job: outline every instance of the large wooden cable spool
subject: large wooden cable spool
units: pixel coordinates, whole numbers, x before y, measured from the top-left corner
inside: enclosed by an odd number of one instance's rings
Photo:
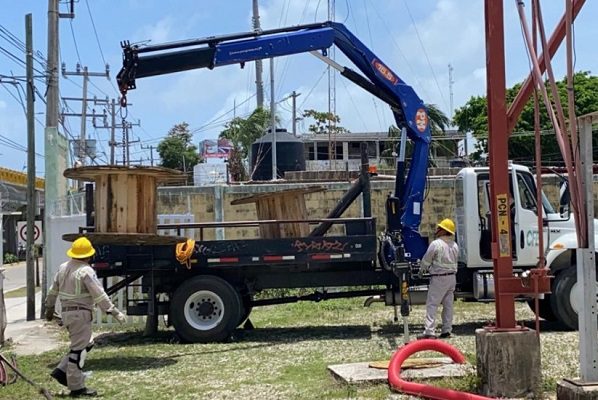
[[[320,192],[326,189],[322,187],[319,186],[315,187],[290,189],[274,192],[261,193],[231,201],[231,205],[240,205],[244,204],[255,203],[258,220],[293,220],[298,221],[307,219],[308,214],[304,196],[310,193]],[[304,237],[309,235],[309,223],[297,222],[299,223],[273,224],[264,224],[260,225],[260,238],[265,239]]]
[[[88,166],[68,169],[64,171],[64,176],[71,179],[95,182],[94,208],[95,212],[95,228],[93,233],[87,234],[95,245],[106,241],[113,242],[115,236],[126,239],[129,244],[134,244],[137,238],[144,244],[152,242],[151,238],[157,235],[157,184],[173,181],[182,181],[186,176],[180,171],[160,167],[122,166]],[[62,236],[66,240],[73,240],[79,234],[70,234]]]

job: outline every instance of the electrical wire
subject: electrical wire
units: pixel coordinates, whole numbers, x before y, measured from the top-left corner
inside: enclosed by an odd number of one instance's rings
[[[432,97],[426,92],[425,85],[418,79],[419,74],[412,66],[409,60],[405,55],[398,43],[395,37],[387,23],[386,20],[378,10],[372,0],[368,0],[370,4],[374,10],[378,18],[382,23],[388,33],[388,37],[391,37],[391,42],[397,50],[400,56],[407,67],[410,71],[413,78],[417,84],[418,91],[424,93],[425,97],[430,98]]]
[[[82,64],[76,39],[73,26],[73,20],[71,19],[69,20],[70,24],[70,29],[72,36],[77,57],[77,62],[80,64]]]
[[[437,87],[440,95],[445,106],[448,110],[450,108],[447,103],[442,90],[439,83],[435,72],[433,68],[425,47],[423,43],[416,23],[413,17],[408,4],[406,0],[403,0],[403,4],[405,5],[408,14],[412,22],[419,42],[423,53],[426,59],[431,72]]]
[[[89,6],[88,0],[85,0],[85,2],[91,22],[94,33],[99,50],[102,59],[105,65],[107,64],[104,56],[103,52],[98,35],[95,24],[94,19]]]
[[[299,106],[299,109],[302,109],[304,104],[305,104],[314,90],[318,85],[327,72],[327,67],[325,67],[322,73],[316,82],[309,91],[305,97],[303,101]]]

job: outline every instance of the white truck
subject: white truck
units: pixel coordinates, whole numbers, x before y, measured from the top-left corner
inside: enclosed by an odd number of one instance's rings
[[[551,285],[551,293],[543,296],[539,303],[539,316],[545,320],[558,321],[570,329],[577,329],[578,325],[577,315],[582,295],[577,284],[576,261],[576,251],[577,243],[574,220],[574,214],[567,211],[562,214],[556,211],[542,192],[542,204],[539,208],[536,201],[536,185],[535,178],[527,167],[511,163],[509,171],[511,192],[513,196],[513,225],[511,229],[513,264],[514,271],[523,272],[537,266],[539,251],[539,233],[537,216],[540,209],[543,221],[542,232],[546,264],[554,278]],[[481,301],[494,299],[493,265],[491,254],[491,234],[489,201],[490,197],[489,167],[466,167],[457,174],[455,182],[457,239],[460,246],[459,268],[457,278],[457,296],[471,298]],[[595,228],[598,233],[598,221],[594,220]],[[530,300],[529,304],[532,309],[534,302]]]

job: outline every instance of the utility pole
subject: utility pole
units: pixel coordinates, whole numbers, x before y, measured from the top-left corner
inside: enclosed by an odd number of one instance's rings
[[[263,73],[263,67],[262,60],[255,60],[256,72],[256,86],[257,108],[264,108],[264,94],[262,77]],[[253,27],[254,31],[258,33],[261,32],[260,20],[259,13],[258,0],[252,0],[253,6]]]
[[[294,136],[297,136],[296,127],[296,123],[298,119],[296,116],[296,98],[300,96],[302,94],[295,91],[292,92],[292,93],[281,100],[280,99],[279,103],[287,100],[290,98],[292,99],[292,132]]]
[[[107,99],[103,100],[94,98],[94,104],[103,104],[107,106],[110,105],[110,109],[111,123],[107,124],[104,120],[103,126],[99,126],[95,124],[95,118],[94,121],[94,128],[106,129],[110,129],[110,138],[109,142],[110,150],[110,165],[116,165],[115,154],[115,149],[119,144],[116,140],[116,129],[124,129],[125,125],[129,124],[129,128],[133,126],[140,126],[140,122],[139,120],[135,123],[130,123],[123,119],[120,124],[116,123],[116,100],[114,99],[109,100]],[[121,144],[125,150],[126,141],[124,137],[125,134],[123,132],[123,139]],[[128,103],[128,106],[132,106],[132,103]],[[123,160],[123,164],[126,162]]]
[[[47,65],[46,77],[47,81],[46,102],[46,121],[44,133],[45,174],[44,197],[44,222],[43,237],[46,244],[44,251],[44,266],[46,266],[42,284],[42,298],[46,298],[48,275],[52,273],[50,266],[54,250],[48,243],[53,236],[49,228],[49,218],[51,213],[45,211],[50,209],[60,196],[66,195],[66,178],[62,176],[62,171],[66,166],[68,143],[65,136],[59,133],[58,127],[59,111],[58,63],[59,57],[59,18],[74,18],[74,2],[70,3],[70,13],[63,14],[59,13],[59,0],[48,0],[48,20]],[[40,318],[45,314],[45,305],[42,301]]]
[[[327,68],[328,78],[328,111],[329,115],[328,126],[329,152],[330,170],[334,169],[333,163],[336,158],[336,130],[335,128],[336,122],[332,120],[336,115],[336,90],[335,83],[336,75],[334,70],[329,64]],[[335,0],[328,0],[328,21],[334,21],[335,17]],[[333,46],[329,52],[331,60],[335,61],[335,46]]]
[[[110,164],[113,165],[115,164],[115,151],[116,143],[115,139],[116,119],[116,108],[115,104],[116,102],[114,98],[113,98],[111,102],[111,132],[109,145],[110,147]]]
[[[291,95],[292,99],[292,132],[294,136],[297,136],[296,123],[297,123],[296,110],[296,98],[302,94],[300,93],[296,93],[296,91],[293,91]]]
[[[129,138],[129,130],[134,126],[139,126],[141,122],[133,123],[129,122],[123,119],[123,120],[120,126],[123,130],[122,140],[123,154],[122,153],[123,161],[123,165],[131,165],[130,154],[130,145],[134,143],[139,143],[140,139],[135,140],[131,141]]]
[[[153,145],[147,146],[143,146],[145,145],[141,144],[141,148],[144,149],[149,149],[150,151],[150,160],[151,166],[154,166],[154,159],[153,155],[154,147]]]
[[[451,64],[449,62],[448,66],[449,78],[449,87],[450,99],[449,104],[450,108],[449,112],[449,116],[452,124],[453,115],[454,107],[454,99],[453,86],[454,82],[453,77],[453,70],[454,70]]]
[[[83,166],[86,164],[87,153],[86,138],[87,110],[87,89],[89,78],[90,76],[99,77],[105,77],[109,80],[109,66],[106,64],[104,72],[89,72],[87,66],[84,66],[81,72],[81,66],[78,62],[76,66],[76,71],[66,71],[66,67],[64,63],[62,65],[62,72],[63,76],[83,76],[83,92],[81,100],[82,101],[81,122],[81,128],[79,138],[79,150],[77,156]]]
[[[27,236],[26,255],[27,311],[26,319],[30,321],[35,319],[35,294],[34,247],[34,233],[36,205],[35,200],[35,122],[34,98],[35,94],[33,72],[33,50],[32,27],[32,14],[27,14],[25,18],[26,32],[26,59],[27,93],[27,153],[28,157],[27,168]]]
[[[276,135],[276,108],[274,86],[274,58],[270,58],[270,78],[271,86],[270,90],[271,96],[271,126],[272,142],[271,146],[272,158],[272,180],[276,180],[278,178],[277,173],[277,158]]]

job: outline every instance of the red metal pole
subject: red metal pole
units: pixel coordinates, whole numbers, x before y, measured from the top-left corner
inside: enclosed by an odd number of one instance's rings
[[[507,122],[506,101],[505,57],[504,41],[503,0],[485,0],[487,80],[488,117],[489,127],[488,146],[490,165],[490,187],[492,219],[492,252],[495,282],[496,310],[496,329],[516,329],[514,295],[503,292],[502,280],[512,278],[511,231],[510,226],[509,187],[508,160],[508,140],[509,134]]]
[[[510,136],[524,107],[531,95],[533,90],[533,74],[531,73],[525,81],[515,99],[508,110],[508,132]],[[565,36],[566,30],[566,18],[564,15],[559,22],[553,34],[550,38],[548,44],[548,53],[551,59],[553,57]],[[572,19],[575,19],[585,2],[585,0],[573,0],[572,13]],[[541,73],[545,72],[546,66],[544,59],[544,55],[539,56]]]

